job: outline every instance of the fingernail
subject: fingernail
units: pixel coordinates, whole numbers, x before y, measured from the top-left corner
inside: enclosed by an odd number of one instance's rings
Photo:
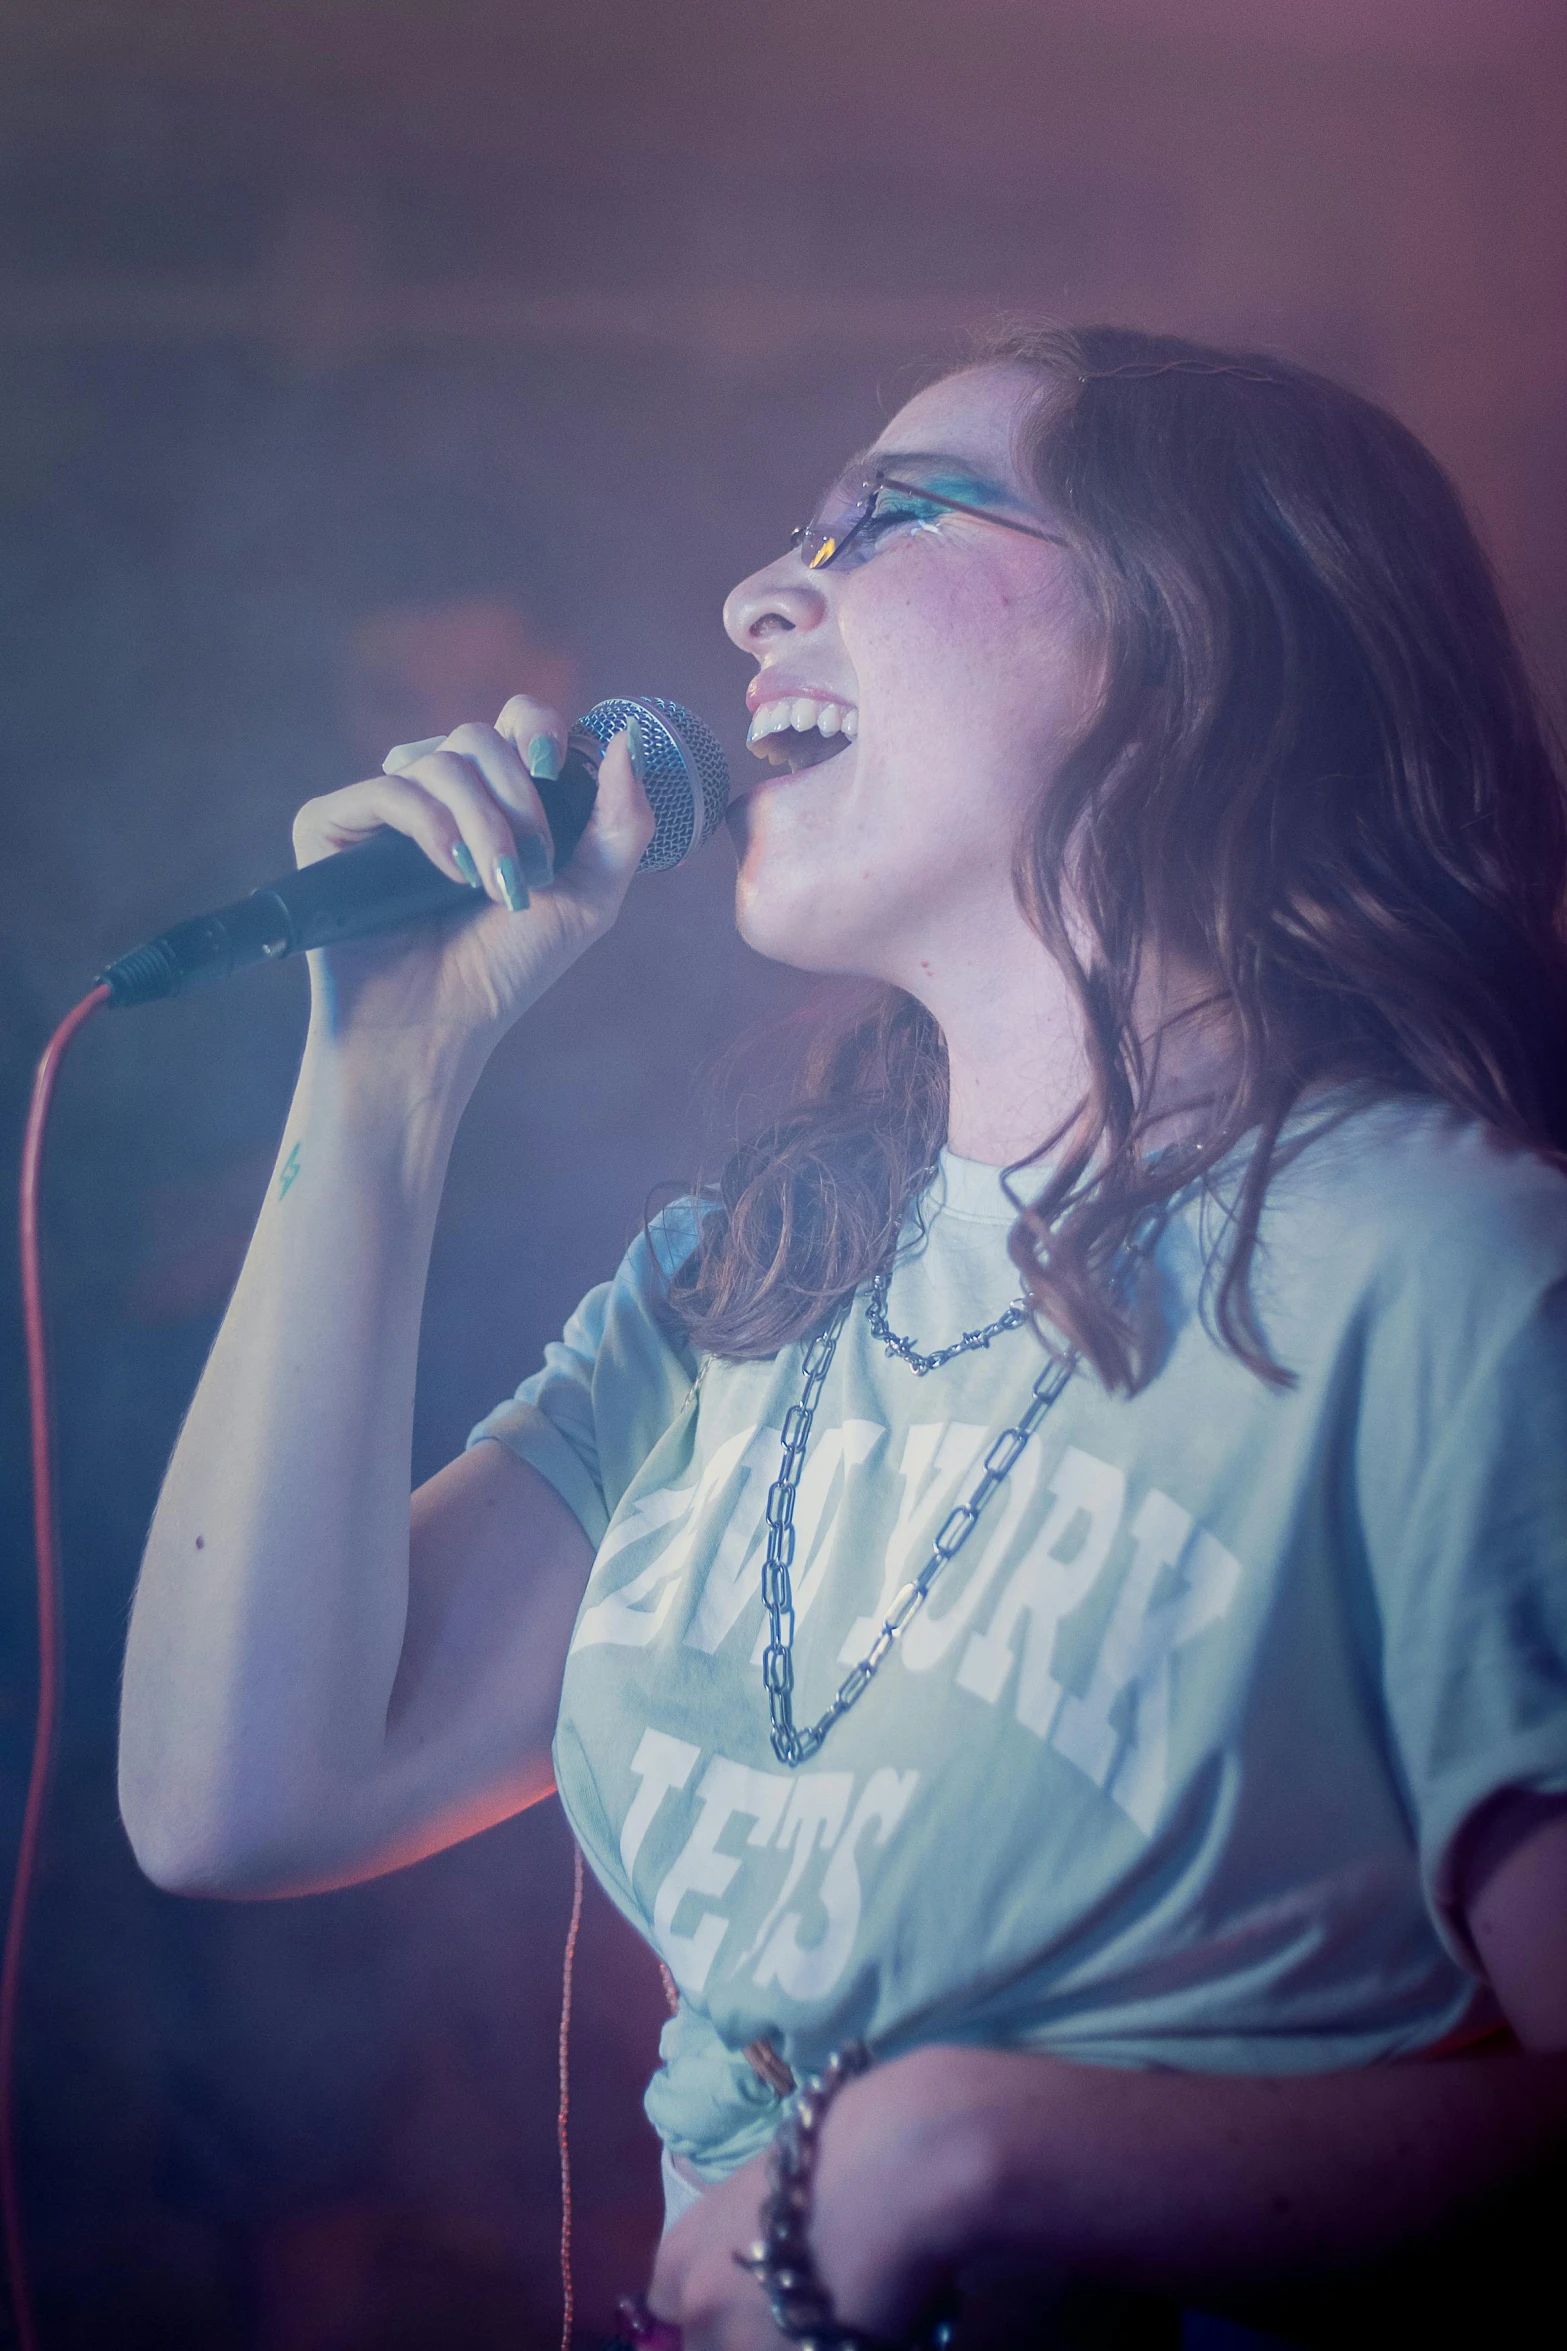
[[[643,730],[639,716],[634,713],[628,719],[624,731],[629,757],[633,771],[639,783],[645,780],[646,753]]]
[[[532,737],[528,745],[527,762],[530,775],[534,780],[553,781],[559,777],[562,765],[562,754],[559,746],[551,736],[542,733]]]
[[[553,864],[551,850],[542,837],[531,832],[517,835],[518,851],[527,883],[530,889],[542,889],[549,886],[553,878]]]
[[[522,880],[516,857],[505,855],[495,861],[495,875],[508,908],[514,913],[525,910],[529,903],[528,891]]]
[[[471,889],[481,890],[483,886],[476,863],[466,843],[458,842],[451,850],[452,861],[464,883]]]

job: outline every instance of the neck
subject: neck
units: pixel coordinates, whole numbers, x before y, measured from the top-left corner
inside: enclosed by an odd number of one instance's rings
[[[1077,1005],[1060,970],[1030,931],[1004,961],[994,954],[954,957],[946,966],[920,970],[919,997],[941,1026],[948,1053],[950,1097],[948,1145],[956,1155],[999,1167],[1024,1158],[1071,1118],[1085,1091],[1087,1076]]]
[[[1008,956],[956,957],[944,971],[921,968],[918,995],[943,1029],[948,1054],[950,1095],[948,1146],[957,1156],[1000,1167],[1024,1159],[1070,1123],[1087,1090],[1088,1072],[1078,1002],[1056,963],[1030,931]],[[1232,1045],[1224,1022],[1196,1016],[1167,1028],[1158,1056],[1148,1123],[1160,1145],[1180,1141],[1203,1129],[1211,1101],[1230,1077]],[[1163,973],[1139,990],[1139,1026],[1149,1037],[1183,1005],[1198,1002],[1202,990],[1187,974]]]

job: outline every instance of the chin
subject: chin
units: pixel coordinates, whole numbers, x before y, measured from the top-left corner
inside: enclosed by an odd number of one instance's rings
[[[760,889],[749,883],[743,869],[737,879],[735,899],[735,923],[739,937],[750,949],[767,959],[812,972],[826,967],[819,962],[819,925],[811,921],[809,909],[786,893]]]
[[[885,915],[881,909],[855,910],[833,905],[831,890],[824,884],[783,886],[775,879],[764,885],[742,867],[736,883],[735,918],[738,935],[747,946],[766,959],[819,976],[884,979],[887,948]]]

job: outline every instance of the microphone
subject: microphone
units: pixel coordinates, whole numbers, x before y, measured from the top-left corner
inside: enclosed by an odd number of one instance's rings
[[[491,902],[484,895],[442,874],[408,836],[390,830],[281,877],[229,906],[182,923],[115,960],[100,975],[112,1006],[123,1007],[187,993],[247,967],[402,926],[410,921],[476,912]],[[655,817],[655,832],[638,870],[664,871],[681,863],[714,833],[728,805],[729,781],[725,756],[707,724],[679,703],[652,696],[614,698],[597,703],[573,728],[559,778],[535,783],[553,836],[556,872],[566,866],[590,817],[602,755],[633,714],[640,718],[645,752],[644,787]]]

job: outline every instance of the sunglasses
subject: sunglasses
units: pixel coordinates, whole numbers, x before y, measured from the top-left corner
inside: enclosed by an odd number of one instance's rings
[[[913,484],[878,469],[853,481],[841,481],[829,491],[812,519],[790,533],[790,544],[811,571],[827,567],[857,540],[865,550],[880,530],[921,519],[921,509],[947,510],[1056,545],[1067,545],[1067,540],[1031,522]]]

